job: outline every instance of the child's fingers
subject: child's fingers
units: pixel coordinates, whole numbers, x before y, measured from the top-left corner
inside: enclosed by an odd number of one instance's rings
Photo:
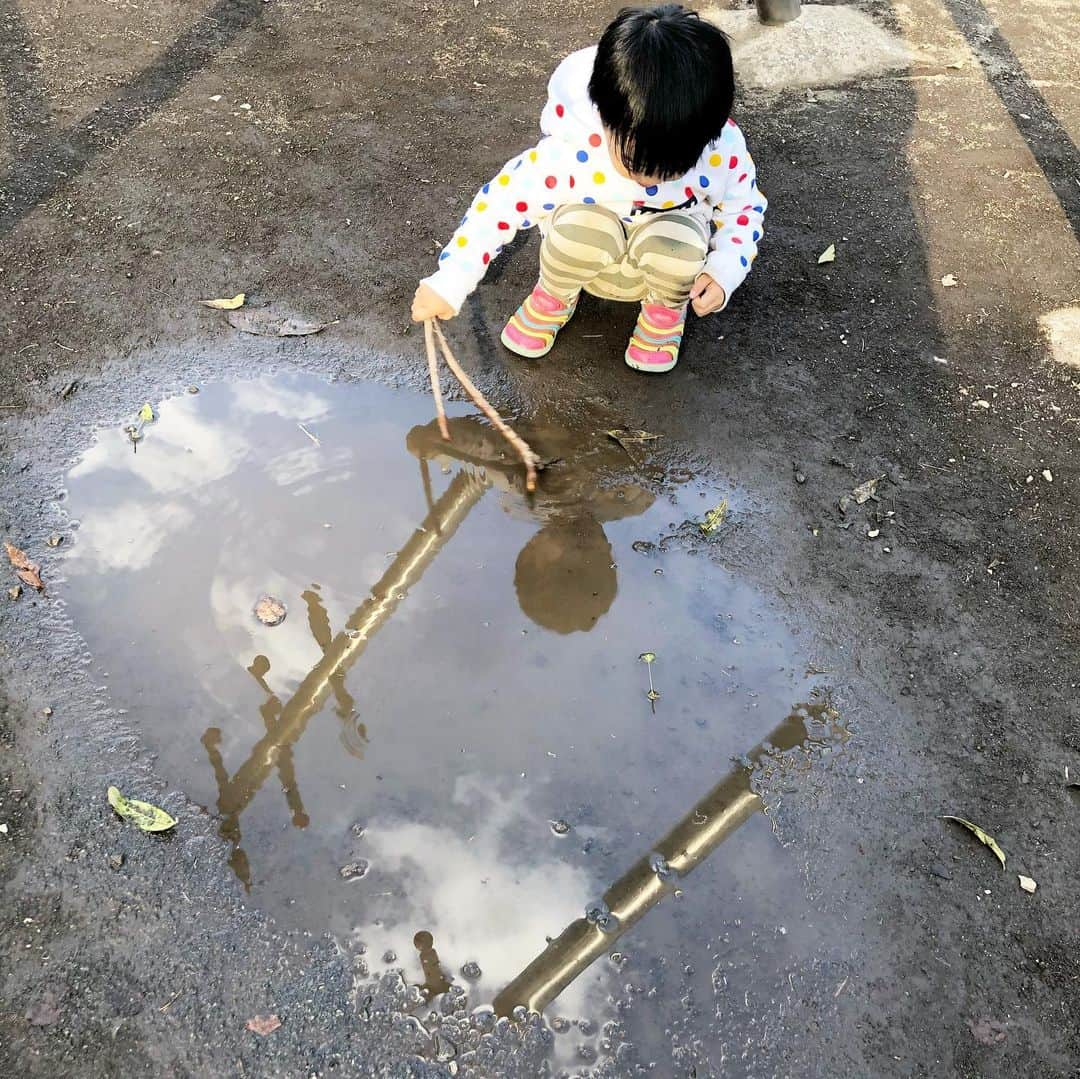
[[[690,290],[690,299],[697,299],[707,290],[709,286],[713,284],[712,279],[706,275],[701,275],[695,281]]]

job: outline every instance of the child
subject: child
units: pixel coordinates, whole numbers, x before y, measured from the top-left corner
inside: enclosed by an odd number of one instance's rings
[[[676,366],[689,300],[700,317],[723,309],[755,259],[766,205],[742,135],[730,116],[734,93],[732,58],[723,32],[677,4],[623,10],[605,31],[598,46],[569,55],[553,74],[541,123],[545,137],[534,148],[509,161],[497,177],[481,189],[440,258],[438,270],[419,285],[411,309],[415,321],[452,318],[483,277],[488,266],[519,229],[541,226],[540,281],[505,327],[501,342],[517,355],[536,359],[549,353],[556,336],[573,315],[582,289],[600,298],[641,302],[641,311],[624,357],[629,366],[640,371],[665,372]]]

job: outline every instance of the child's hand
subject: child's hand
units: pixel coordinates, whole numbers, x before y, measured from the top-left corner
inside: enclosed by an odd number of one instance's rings
[[[417,289],[413,300],[411,314],[414,322],[423,322],[433,318],[448,320],[455,317],[455,312],[447,302],[426,284],[421,283]]]
[[[703,317],[723,308],[726,302],[726,294],[724,289],[714,281],[710,275],[702,273],[696,280],[691,290],[690,295],[694,310],[699,317]]]

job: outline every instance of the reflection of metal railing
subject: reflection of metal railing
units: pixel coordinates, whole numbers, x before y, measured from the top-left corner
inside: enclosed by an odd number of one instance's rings
[[[828,722],[831,731],[837,731],[835,711],[823,700],[798,707],[748,754],[749,764],[730,771],[681,821],[605,893],[601,902],[589,908],[585,916],[575,921],[498,994],[493,1004],[498,1015],[510,1015],[518,1005],[529,1011],[541,1011],[598,958],[609,951],[617,939],[678,886],[680,881],[741,825],[764,806],[760,798],[751,788],[752,768],[776,754],[796,748],[808,740],[807,718]]]
[[[218,785],[217,809],[222,816],[221,835],[235,845],[232,866],[246,886],[251,886],[246,857],[240,847],[239,816],[250,804],[272,770],[277,766],[295,823],[306,822],[292,771],[291,748],[305,732],[309,720],[320,710],[333,690],[341,691],[343,675],[360,658],[374,634],[384,624],[488,488],[488,482],[474,470],[464,468],[452,481],[368,596],[346,623],[346,628],[329,641],[322,656],[283,706],[273,693],[261,709],[267,730],[238,770],[230,778],[219,751],[220,731],[211,727],[202,738]],[[257,660],[250,670],[267,690],[264,677],[270,666],[257,667]]]

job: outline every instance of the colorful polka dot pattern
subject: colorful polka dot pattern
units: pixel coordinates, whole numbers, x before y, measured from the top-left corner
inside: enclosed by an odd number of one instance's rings
[[[677,210],[711,220],[714,228],[707,268],[729,294],[742,280],[756,257],[767,202],[758,188],[753,163],[734,121],[729,121],[721,138],[707,148],[696,169],[683,179],[659,182],[642,187],[602,166],[611,163],[600,132],[577,129],[576,142],[555,133],[508,163],[492,181],[484,184],[454,236],[439,256],[439,270],[433,285],[438,291],[438,279],[451,275],[457,294],[468,295],[515,232],[531,227],[564,204],[578,202],[609,207],[631,228],[642,212]],[[568,109],[555,101],[553,112],[560,121],[568,117]],[[578,122],[571,116],[567,128]]]

